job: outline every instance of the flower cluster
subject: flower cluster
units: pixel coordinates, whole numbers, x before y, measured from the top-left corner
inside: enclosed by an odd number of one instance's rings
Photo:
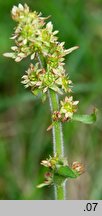
[[[45,174],[45,179],[44,183],[41,184],[36,187],[40,188],[41,188],[41,187],[50,185],[58,183],[56,184],[61,185],[59,184],[63,183],[64,180],[68,178],[76,178],[81,175],[84,171],[84,167],[82,163],[76,161],[74,162],[73,163],[71,167],[69,167],[67,160],[64,158],[58,158],[57,156],[53,157],[50,156],[49,159],[43,160],[41,163],[41,165],[46,166],[48,170]]]
[[[41,165],[42,165],[49,168],[53,170],[57,170],[55,169],[61,166],[65,167],[68,166],[68,163],[66,158],[62,158],[56,157],[58,156],[52,157],[50,155],[49,159],[43,160],[41,161]],[[81,163],[77,161],[73,162],[71,167],[70,168],[74,171],[78,173],[80,176],[85,170],[85,169],[82,163]]]
[[[61,103],[61,107],[60,112],[62,116],[63,114],[63,117],[65,120],[73,118],[72,117],[74,112],[75,113],[77,110],[77,103],[78,105],[79,101],[73,101],[73,97],[71,96],[69,97],[65,97],[64,101],[59,102]]]
[[[70,87],[68,89],[68,87],[71,83],[71,82],[63,73],[58,75],[54,70],[52,74],[51,71],[48,71],[43,68],[40,67],[39,63],[34,64],[36,65],[30,64],[30,66],[28,70],[27,69],[26,75],[23,75],[22,79],[22,83],[24,84],[26,88],[29,87],[31,87],[31,91],[32,91],[34,95],[39,95],[37,94],[42,93],[43,96],[48,90],[49,89],[51,89],[60,94],[64,93],[61,91],[63,90],[67,91],[65,90],[71,91]]]
[[[56,35],[59,31],[53,31],[53,26],[51,22],[45,23],[45,20],[48,19],[41,16],[41,12],[39,15],[36,11],[32,12],[31,12],[26,4],[23,7],[20,3],[18,6],[14,6],[11,12],[12,16],[12,17],[18,24],[12,37],[10,38],[15,40],[15,46],[11,47],[12,51],[11,53],[7,53],[3,54],[7,57],[9,57],[14,58],[16,62],[22,61],[21,60],[29,55],[30,55],[31,60],[37,61],[38,62],[34,64],[34,66],[31,64],[27,72],[23,77],[22,83],[27,87],[31,87],[31,91],[36,95],[39,93],[44,94],[48,91],[49,88],[60,94],[66,93],[71,91],[70,86],[71,82],[68,77],[65,73],[64,64],[64,56],[70,53],[78,48],[78,46],[73,47],[69,49],[64,49],[64,42],[59,43],[57,38]],[[40,59],[41,57],[42,62],[41,64]]]
[[[53,183],[53,174],[50,172],[46,172],[44,176],[44,183],[37,185],[37,188],[41,188],[45,186],[49,186],[53,185],[54,181]]]
[[[41,27],[42,28],[44,25],[44,18],[40,17],[40,13],[39,15],[35,10],[34,12],[30,12],[29,7],[25,4],[23,7],[20,3],[17,8],[15,5],[11,11],[12,17],[18,24],[12,37],[10,38],[14,40],[15,40],[15,46],[12,46],[11,48],[13,52],[3,54],[7,57],[10,57],[14,59],[15,59],[16,62],[22,61],[21,60],[29,55],[31,55],[31,58],[33,58],[34,54],[38,49],[38,43],[40,47],[39,41],[37,39]]]
[[[59,111],[54,111],[52,117],[53,121],[59,121],[59,120],[63,122],[70,120],[75,112],[77,111],[77,103],[78,105],[79,101],[73,101],[73,97],[72,96],[68,97],[66,96],[64,100],[59,102],[61,103],[60,104],[61,106]]]
[[[68,163],[66,159],[67,158],[61,158],[63,157],[59,158],[58,156],[52,157],[50,156],[48,159],[44,160],[41,161],[41,165],[45,166],[46,167],[50,168],[54,170],[58,165],[63,165],[64,166],[68,165]]]

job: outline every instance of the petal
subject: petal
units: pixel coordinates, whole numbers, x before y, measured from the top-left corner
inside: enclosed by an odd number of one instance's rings
[[[68,49],[64,51],[65,55],[69,54],[75,50],[79,48],[79,46],[75,46],[73,47]]]

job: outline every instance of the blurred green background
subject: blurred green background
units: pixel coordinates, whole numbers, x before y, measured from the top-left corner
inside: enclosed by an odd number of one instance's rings
[[[101,116],[102,110],[102,31],[102,0],[34,0],[25,0],[32,10],[41,11],[45,17],[46,16],[50,15],[55,29],[59,30],[59,40],[66,42],[65,47],[68,48],[75,45],[79,45],[81,48],[70,55],[66,57],[66,70],[69,74],[74,84],[73,90],[75,99],[80,100],[78,113],[90,113],[95,106],[99,109],[97,122],[93,125],[84,125],[80,123],[65,123],[63,127],[65,144],[65,154],[68,159],[70,164],[74,161],[78,160],[84,163],[86,168],[86,172],[76,180],[69,180],[66,187],[67,199],[102,199],[102,120]],[[9,200],[13,199],[18,200],[27,199],[31,200],[54,199],[53,188],[36,189],[36,185],[42,182],[44,170],[40,165],[40,161],[52,154],[52,141],[51,132],[45,132],[50,123],[50,113],[48,101],[42,104],[40,98],[36,98],[31,94],[29,90],[25,90],[23,85],[20,83],[22,74],[28,68],[29,60],[24,60],[19,64],[10,59],[4,58],[2,54],[9,51],[13,42],[9,39],[13,31],[15,24],[12,20],[10,14],[13,5],[17,5],[19,3],[26,3],[22,0],[20,2],[16,0],[4,1],[0,0],[0,199],[5,199]]]

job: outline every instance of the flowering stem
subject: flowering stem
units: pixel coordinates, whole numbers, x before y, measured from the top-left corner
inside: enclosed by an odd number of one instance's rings
[[[61,122],[57,121],[55,122],[51,122],[54,123],[52,130],[53,140],[53,151],[55,157],[57,155],[59,157],[64,157],[64,151],[63,142],[63,138],[62,127]],[[59,109],[59,105],[58,96],[53,90],[49,90],[49,100],[50,104],[51,112],[52,113],[57,110]],[[64,200],[65,196],[65,185],[64,183],[60,186],[55,186],[55,199],[60,200]]]
[[[50,157],[50,159],[44,160],[41,164],[47,167],[50,172],[46,175],[44,183],[43,183],[38,186],[39,188],[50,185],[53,183],[56,185],[54,186],[55,192],[55,199],[60,200],[65,200],[65,179],[70,177],[71,178],[75,178],[79,176],[83,172],[83,168],[81,164],[77,162],[73,162],[72,168],[69,167],[64,157],[63,137],[62,128],[62,122],[72,120],[76,120],[84,122],[89,124],[96,120],[95,113],[90,116],[87,115],[83,116],[73,116],[77,109],[77,105],[79,101],[73,101],[73,96],[66,96],[64,100],[60,102],[60,109],[59,106],[59,101],[57,93],[61,94],[63,89],[63,93],[67,93],[71,92],[70,86],[71,82],[65,72],[64,66],[64,56],[65,56],[78,48],[78,46],[76,46],[66,50],[64,48],[64,42],[58,43],[56,35],[59,31],[53,31],[53,26],[51,22],[45,23],[46,18],[43,17],[35,11],[31,12],[26,4],[24,6],[18,3],[18,7],[14,6],[12,10],[12,18],[18,23],[12,38],[15,40],[15,46],[11,47],[12,52],[3,54],[6,57],[14,58],[16,62],[19,62],[26,57],[30,55],[31,60],[35,60],[36,64],[31,64],[26,73],[22,78],[22,82],[26,88],[30,87],[33,94],[37,96],[40,92],[43,102],[46,98],[46,94],[48,90],[49,101],[51,110],[52,124],[48,129],[52,127],[53,141],[53,151],[54,157]]]
[[[63,137],[62,126],[61,122],[56,121],[55,123],[54,121],[54,125],[52,129],[53,141],[53,150],[54,156],[64,157],[64,150]],[[59,109],[59,102],[57,93],[56,93],[52,90],[50,89],[48,93],[50,106],[51,110],[51,114],[55,111]],[[60,186],[56,185],[54,186],[55,194],[55,199],[58,200],[64,200],[65,196],[65,183],[61,184]],[[37,53],[37,58],[41,67],[42,69],[43,67],[42,62],[39,55]],[[53,121],[52,122],[53,124]]]

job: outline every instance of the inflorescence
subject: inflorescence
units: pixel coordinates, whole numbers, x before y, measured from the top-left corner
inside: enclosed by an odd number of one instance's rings
[[[11,37],[15,42],[15,46],[11,47],[12,52],[3,54],[6,55],[4,56],[13,58],[16,62],[20,62],[20,61],[30,55],[31,60],[35,60],[35,64],[31,63],[25,75],[23,75],[21,83],[22,82],[26,88],[30,87],[33,94],[36,95],[41,94],[43,99],[45,101],[48,90],[51,89],[56,92],[60,94],[69,93],[71,92],[71,86],[72,82],[66,74],[64,67],[64,58],[65,56],[78,48],[78,46],[73,47],[69,49],[64,49],[64,42],[59,43],[57,35],[58,31],[53,31],[53,26],[51,22],[45,23],[46,18],[42,17],[40,12],[39,14],[35,11],[31,12],[26,4],[23,7],[20,3],[18,6],[14,6],[11,12],[13,18],[18,24],[12,37]],[[64,121],[70,118],[76,110],[77,101],[74,102],[72,97],[66,97],[64,101],[60,103],[60,108],[61,120]],[[55,118],[58,119],[60,118]]]
[[[57,121],[66,122],[72,119],[73,115],[77,110],[77,105],[80,101],[74,101],[72,95],[70,95],[71,91],[72,82],[69,77],[65,72],[64,64],[65,56],[78,48],[78,46],[73,47],[69,49],[64,49],[64,42],[59,43],[57,35],[58,31],[53,31],[53,26],[51,22],[44,22],[50,17],[42,17],[42,14],[35,11],[34,12],[30,11],[28,6],[25,4],[23,7],[20,3],[18,6],[14,6],[11,12],[12,17],[17,23],[13,36],[10,38],[15,41],[15,45],[11,47],[12,52],[3,54],[4,56],[12,58],[17,62],[18,62],[30,55],[31,62],[29,67],[26,72],[26,74],[22,76],[22,82],[26,88],[30,88],[32,93],[37,96],[39,93],[41,96],[43,101],[45,100],[48,93],[50,89],[61,95],[68,94],[64,99],[60,101],[59,110],[54,110],[52,114],[52,121],[53,123]],[[51,157],[47,160],[43,160],[41,164],[47,167],[48,171],[45,177],[45,183],[39,186],[40,187],[51,184],[54,180],[56,183],[55,176],[59,175],[61,177],[66,178],[70,177],[75,178],[80,175],[84,171],[83,167],[80,163],[76,162],[73,163],[72,167],[69,167],[65,159],[63,158],[60,159],[56,154],[56,157]]]

